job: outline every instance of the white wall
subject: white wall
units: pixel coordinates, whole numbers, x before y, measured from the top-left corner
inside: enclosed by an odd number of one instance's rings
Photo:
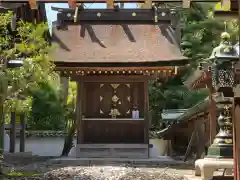
[[[59,156],[61,155],[64,143],[64,137],[36,137],[29,137],[31,138],[26,138],[25,151],[26,152],[31,152],[35,155],[44,156]],[[165,141],[161,139],[151,139],[149,143],[153,144],[153,148],[150,148],[150,158],[154,158],[162,156],[165,156],[166,152],[166,141]],[[6,134],[5,139],[4,148],[6,152],[9,152],[9,138]],[[16,139],[16,144],[15,148],[16,152],[19,152],[19,148],[20,142],[19,138]],[[76,139],[74,139],[74,143],[76,143]]]
[[[64,143],[64,137],[42,137],[44,138],[38,137],[29,137],[31,138],[26,138],[25,151],[26,152],[31,152],[35,155],[44,156],[59,156],[61,155]],[[20,142],[19,138],[16,139],[16,144],[15,148],[16,152],[19,152],[19,148]],[[74,141],[76,141],[75,139]]]
[[[167,153],[167,141],[166,141],[162,139],[150,139],[150,144],[154,145],[152,146],[154,147],[150,148],[150,150],[149,154],[150,158],[154,158],[162,156],[165,156]]]

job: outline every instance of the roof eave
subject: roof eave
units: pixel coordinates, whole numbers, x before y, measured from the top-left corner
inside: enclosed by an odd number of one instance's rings
[[[136,67],[154,66],[152,67],[159,66],[183,66],[189,63],[189,59],[185,58],[184,60],[184,58],[180,60],[179,59],[177,60],[161,61],[161,60],[153,62],[106,62],[94,62],[90,63],[80,62],[74,62],[56,61],[54,62],[57,67],[114,67]]]

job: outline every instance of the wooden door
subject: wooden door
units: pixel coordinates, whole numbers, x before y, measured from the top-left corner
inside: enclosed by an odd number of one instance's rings
[[[119,114],[115,117],[117,118],[131,118],[131,113],[132,105],[131,101],[132,97],[131,90],[131,86],[130,84],[120,83],[106,83],[104,84],[100,84],[99,96],[100,100],[100,106],[99,104],[100,110],[100,117],[105,118],[112,118],[111,114],[111,110],[115,108],[118,113]]]

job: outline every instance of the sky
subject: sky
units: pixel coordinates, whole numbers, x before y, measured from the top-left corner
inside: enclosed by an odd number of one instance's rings
[[[53,11],[51,8],[52,6],[57,7],[63,8],[67,8],[69,7],[67,3],[46,3],[45,6],[47,14],[48,24],[48,26],[51,34],[52,21],[53,22],[57,20],[57,11]],[[106,8],[106,3],[84,3],[85,7],[83,8],[88,9],[94,9],[98,8],[103,9],[101,8]],[[135,8],[138,6],[134,3],[126,3],[125,5],[124,3],[124,8]]]
[[[47,3],[45,4],[47,15],[48,21],[51,28],[51,24],[54,20],[55,22],[57,17],[57,13],[56,11],[52,11],[51,8],[52,6],[57,7],[64,8],[68,8],[68,4],[66,3]],[[85,5],[85,9],[89,9],[89,8],[93,9],[100,8],[100,9],[102,8],[106,8],[106,3],[86,3]],[[124,8],[136,8],[136,4],[134,3],[126,3],[125,5],[124,3]]]

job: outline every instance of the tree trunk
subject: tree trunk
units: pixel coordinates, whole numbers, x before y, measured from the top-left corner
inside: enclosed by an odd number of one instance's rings
[[[67,136],[66,135],[64,145],[62,153],[61,157],[62,156],[68,156],[69,153],[72,147],[74,146],[73,141],[74,136],[76,129],[76,124],[77,123],[73,122],[70,128],[69,128]]]

